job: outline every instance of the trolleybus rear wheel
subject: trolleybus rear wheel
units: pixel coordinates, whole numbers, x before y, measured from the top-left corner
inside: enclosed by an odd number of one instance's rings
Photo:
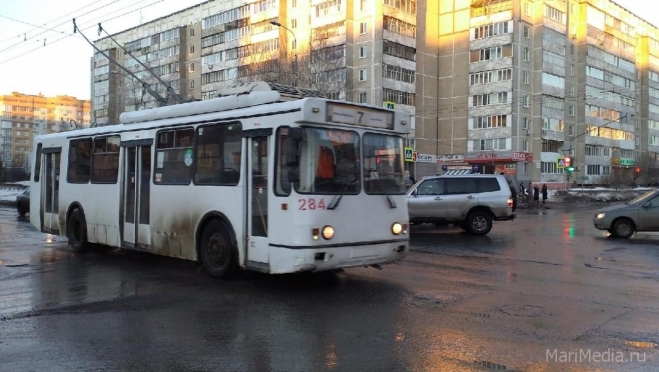
[[[83,253],[87,251],[89,246],[87,239],[86,222],[84,214],[79,208],[75,208],[71,213],[67,221],[67,232],[68,242],[75,253]]]
[[[216,220],[209,223],[203,231],[200,248],[200,258],[205,269],[212,277],[223,279],[230,279],[236,271],[237,267],[237,253],[225,225]]]

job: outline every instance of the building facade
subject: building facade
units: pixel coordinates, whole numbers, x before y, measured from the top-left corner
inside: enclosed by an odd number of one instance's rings
[[[382,106],[391,101],[397,108],[414,114],[416,104],[415,95],[416,26],[417,4],[415,0],[240,0],[236,1],[209,1],[118,33],[98,40],[94,44],[111,58],[96,52],[92,61],[92,84],[93,120],[99,124],[116,123],[122,112],[158,106],[160,102],[143,88],[142,82],[147,82],[167,103],[176,103],[172,93],[168,94],[166,87],[170,86],[184,100],[203,100],[215,97],[222,87],[239,82],[262,80],[320,90],[329,98]],[[121,63],[130,73],[115,65]]]
[[[30,156],[32,149],[33,138],[37,135],[74,129],[84,127],[90,127],[90,112],[91,102],[87,100],[80,100],[74,97],[66,96],[47,97],[43,95],[30,95],[13,92],[7,95],[0,95],[0,157],[3,169],[18,168],[29,169],[31,162]]]
[[[417,165],[417,173],[434,174],[455,167],[491,173],[504,172],[518,182],[539,182],[559,185],[572,182],[596,184],[617,182],[628,183],[647,178],[659,152],[659,89],[658,29],[609,0],[444,0],[419,4],[418,34],[423,36],[416,45],[420,58],[417,62],[417,109],[416,133],[417,151],[430,161]],[[568,176],[559,160],[572,155],[575,171]]]

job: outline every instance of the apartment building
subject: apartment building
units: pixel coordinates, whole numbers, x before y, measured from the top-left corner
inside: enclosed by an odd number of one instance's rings
[[[656,28],[613,2],[605,0],[447,0],[420,5],[418,34],[424,36],[418,41],[417,97],[424,102],[417,110],[416,139],[418,152],[429,162],[417,165],[417,173],[431,174],[459,168],[491,173],[503,172],[517,181],[563,184],[569,180],[558,159],[572,155],[575,169],[569,182],[598,184],[611,182],[613,177],[622,182],[631,182],[654,166],[659,148],[659,89],[659,65]],[[438,78],[434,82],[431,77],[436,70]]]
[[[31,161],[30,157],[33,139],[37,135],[74,129],[84,127],[90,127],[90,112],[91,102],[87,100],[80,100],[74,97],[66,96],[47,97],[43,95],[29,95],[16,92],[5,95],[0,95],[0,158],[3,168],[20,168],[29,169]]]
[[[93,119],[100,124],[118,122],[119,115],[123,112],[176,103],[176,93],[184,100],[203,100],[215,97],[222,87],[239,82],[263,80],[319,90],[328,97],[381,106],[393,102],[396,108],[415,113],[415,94],[416,26],[417,0],[239,0],[234,1],[208,1],[113,35],[96,41],[94,45],[111,58],[95,52],[92,62],[92,85]],[[160,98],[156,98],[145,89],[142,82],[147,82]],[[124,65],[128,73],[114,63]]]

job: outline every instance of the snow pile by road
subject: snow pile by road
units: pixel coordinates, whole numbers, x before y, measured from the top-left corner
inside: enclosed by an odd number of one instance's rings
[[[7,202],[7,201],[11,202],[15,202],[16,196],[24,192],[26,186],[29,186],[29,181],[23,181],[19,182],[3,184],[0,184],[0,201]]]
[[[550,192],[548,201],[559,202],[622,202],[631,200],[653,189],[645,187],[640,187],[632,189],[621,189],[617,190],[610,188],[596,187],[598,188],[584,189],[577,188],[568,190],[558,190]]]

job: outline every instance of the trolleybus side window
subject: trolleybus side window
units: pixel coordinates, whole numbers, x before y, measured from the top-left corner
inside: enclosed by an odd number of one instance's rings
[[[195,167],[195,175],[194,182],[198,185],[214,185],[233,186],[237,185],[240,179],[242,139],[242,124],[234,122],[201,126],[197,128],[197,133],[195,145],[196,158]]]
[[[192,143],[194,130],[190,128],[168,131],[162,131],[157,134],[156,161],[154,176],[154,182],[157,184],[181,184],[188,185],[191,180],[191,172],[193,160],[193,152]]]
[[[91,152],[92,142],[91,138],[86,138],[84,139],[71,140],[69,144],[69,149],[67,173],[67,183],[73,183],[83,184],[90,182],[91,168]]]
[[[276,165],[275,186],[275,194],[279,196],[286,196],[290,195],[291,187],[291,182],[289,176],[289,171],[295,171],[294,164],[297,164],[297,153],[293,154],[296,149],[291,142],[289,135],[290,127],[280,127],[277,131],[276,155],[275,159]]]
[[[366,133],[363,135],[364,161],[364,170],[365,190],[367,194],[404,194],[406,190],[403,153],[403,139],[397,136],[371,133]]]
[[[34,181],[39,183],[40,175],[41,161],[42,145],[40,142],[37,146],[37,150],[35,162],[34,167],[35,165],[34,176]]]
[[[92,183],[116,183],[118,178],[120,142],[120,136],[111,136],[113,137],[95,138],[94,141],[94,150],[92,158],[92,174],[91,179]]]

